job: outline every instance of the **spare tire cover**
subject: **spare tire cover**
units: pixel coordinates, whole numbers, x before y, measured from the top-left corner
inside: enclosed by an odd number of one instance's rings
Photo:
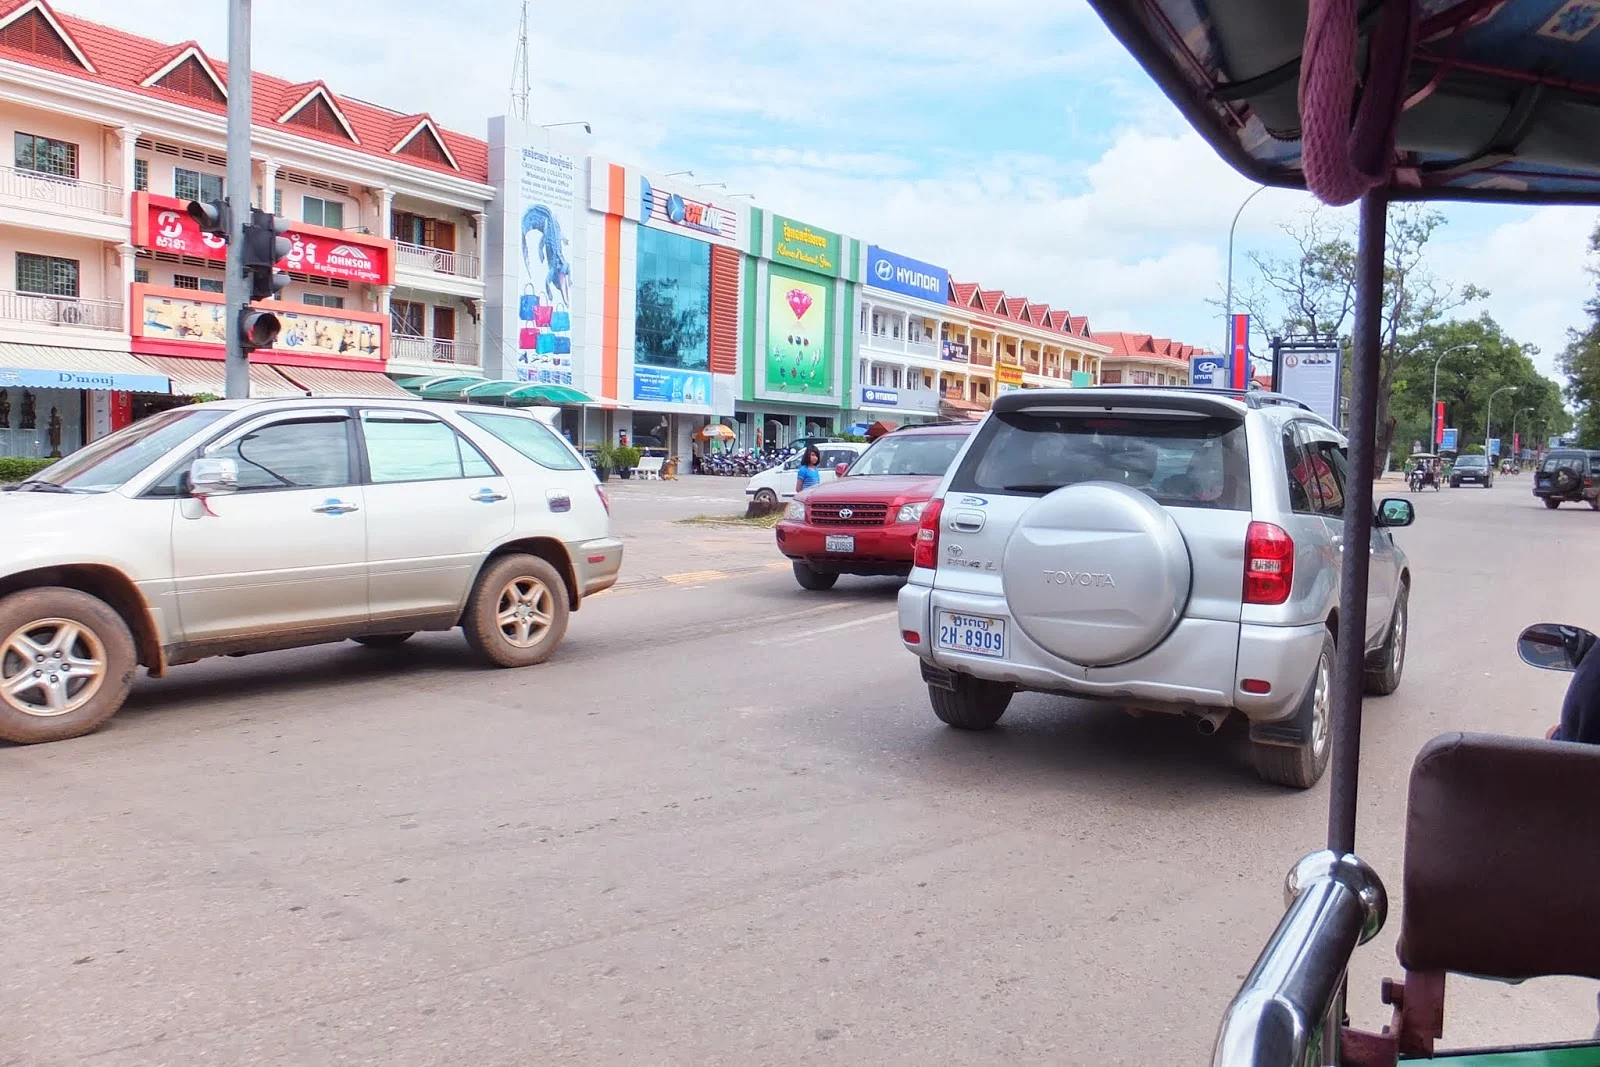
[[[1013,619],[1030,639],[1053,654],[1080,665],[1105,666],[1124,662],[1148,652],[1170,633],[1185,609],[1191,586],[1191,561],[1182,533],[1168,512],[1144,493],[1110,482],[1086,482],[1054,490],[1026,511],[1007,542],[1003,562],[1002,584]]]

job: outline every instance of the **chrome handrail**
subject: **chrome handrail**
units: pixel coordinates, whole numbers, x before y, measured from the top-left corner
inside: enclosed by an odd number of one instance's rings
[[[1224,1015],[1213,1055],[1213,1067],[1318,1067],[1336,1063],[1342,987],[1353,951],[1379,933],[1387,916],[1387,894],[1375,871],[1355,855],[1321,851],[1302,858],[1285,881],[1288,909]]]

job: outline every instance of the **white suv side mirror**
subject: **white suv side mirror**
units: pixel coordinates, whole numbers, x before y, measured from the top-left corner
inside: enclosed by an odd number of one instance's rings
[[[237,490],[237,463],[234,459],[218,457],[202,457],[193,461],[189,470],[189,493],[197,497],[229,494]]]

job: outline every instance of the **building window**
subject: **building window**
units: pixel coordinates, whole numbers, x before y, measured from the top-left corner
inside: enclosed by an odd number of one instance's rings
[[[134,275],[134,282],[137,284],[148,284],[150,280],[150,273],[148,269],[144,268],[135,268]]]
[[[79,294],[79,262],[76,260],[19,252],[16,255],[16,289],[21,292],[76,298]]]
[[[283,213],[283,195],[281,189],[275,189],[273,199],[273,214],[280,215]]]
[[[312,196],[303,196],[303,221],[309,224],[335,229],[343,229],[343,203]]]
[[[225,288],[224,280],[208,278],[200,278],[198,286],[199,290],[204,292],[220,294],[224,292]]]
[[[67,142],[17,131],[15,135],[15,169],[69,178],[78,178],[78,145]]]
[[[635,358],[638,364],[705,371],[709,365],[710,244],[655,229],[641,227],[638,232]]]
[[[394,299],[391,303],[391,325],[393,333],[398,336],[425,337],[425,305],[415,302]]]
[[[207,202],[214,202],[222,200],[224,196],[224,180],[221,176],[199,172],[180,167],[174,167],[174,197],[181,200],[197,200]]]
[[[304,293],[300,298],[300,302],[306,305],[330,308],[344,308],[344,297],[314,292]]]
[[[391,214],[392,238],[398,242],[450,252],[456,251],[456,228],[453,223],[406,212],[396,211]]]
[[[149,161],[144,159],[134,159],[134,191],[149,191]]]
[[[174,288],[199,291],[199,277],[186,275],[174,274],[172,283]]]

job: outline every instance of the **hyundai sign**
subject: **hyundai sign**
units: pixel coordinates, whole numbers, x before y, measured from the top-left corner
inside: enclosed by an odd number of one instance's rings
[[[1231,381],[1229,361],[1226,356],[1209,353],[1203,353],[1191,357],[1190,385],[1199,388],[1230,389]]]
[[[898,391],[891,389],[862,387],[862,406],[898,406]]]
[[[945,269],[902,256],[876,246],[869,245],[864,282],[872,287],[940,304],[947,303],[949,276]]]

